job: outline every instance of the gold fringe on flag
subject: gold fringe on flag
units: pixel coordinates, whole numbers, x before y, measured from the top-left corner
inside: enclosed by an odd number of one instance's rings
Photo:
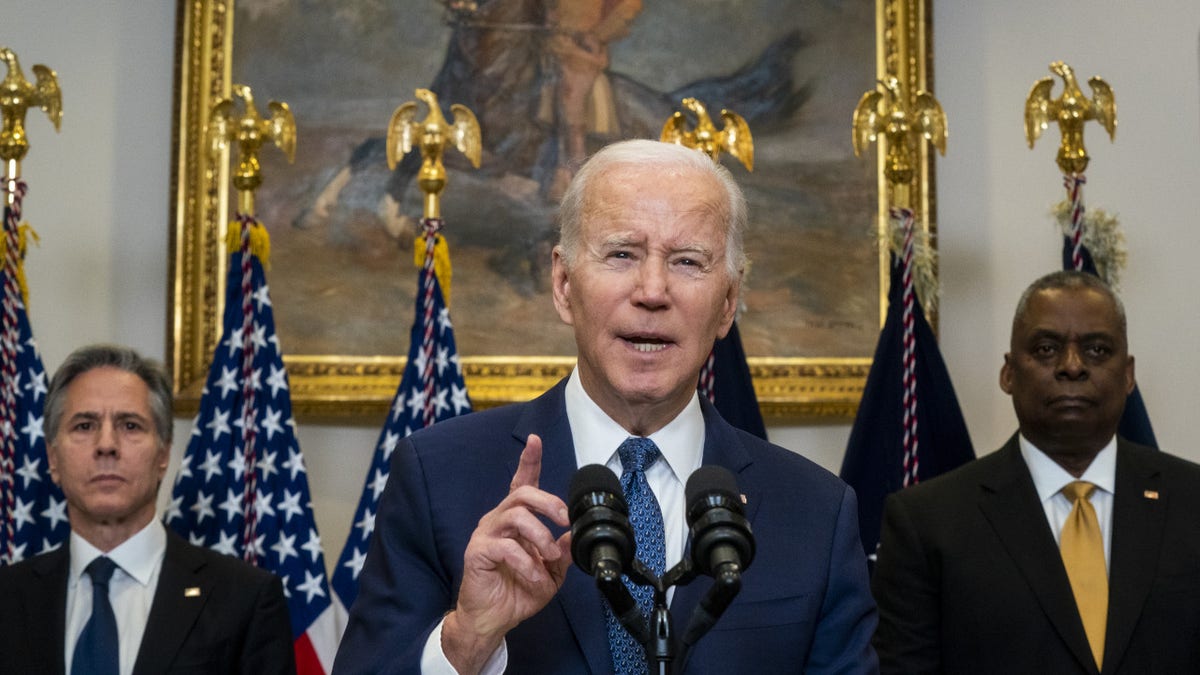
[[[18,244],[17,267],[14,274],[18,282],[23,302],[28,312],[29,306],[29,293],[23,266],[28,244],[28,238],[32,237],[35,243],[40,243],[40,238],[36,232],[28,223],[23,223],[17,228],[18,234]],[[7,238],[0,236],[0,260],[6,259],[7,251]]]
[[[1127,252],[1125,246],[1125,239],[1116,216],[1100,208],[1088,208],[1083,215],[1083,230],[1082,243],[1089,251],[1099,277],[1114,289],[1119,289],[1120,274],[1127,264]],[[1063,200],[1053,207],[1052,212],[1063,235],[1070,238],[1072,230],[1071,214],[1072,206],[1070,200]]]
[[[437,234],[435,238],[434,253],[434,272],[441,289],[445,306],[450,307],[451,282],[452,272],[448,245],[443,235]],[[424,266],[426,251],[425,235],[417,235],[414,244],[414,265],[420,269]]]
[[[936,258],[936,251],[929,241],[929,233],[916,226],[913,235],[913,268],[912,273],[914,290],[927,316],[936,310],[939,297],[939,287],[935,272]],[[904,230],[902,221],[892,216],[889,220],[886,236],[880,236],[877,244],[886,247],[899,259],[903,259],[904,239]]]
[[[265,227],[255,219],[250,222],[250,252],[259,259],[264,271],[269,270],[270,243],[269,234]],[[229,225],[225,241],[228,251],[232,253],[241,249],[241,222],[237,220],[232,220]]]

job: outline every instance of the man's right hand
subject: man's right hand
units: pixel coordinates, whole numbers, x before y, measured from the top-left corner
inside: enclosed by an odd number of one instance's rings
[[[541,467],[542,445],[539,436],[529,435],[507,497],[495,508],[481,518],[467,545],[464,557],[464,574],[455,609],[445,617],[442,632],[443,653],[459,673],[476,673],[499,646],[508,631],[543,608],[560,588],[571,563],[569,530],[555,539],[539,515],[564,528],[569,525],[568,508],[561,499],[538,488]]]

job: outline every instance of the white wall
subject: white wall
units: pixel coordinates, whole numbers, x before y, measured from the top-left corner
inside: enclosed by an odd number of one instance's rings
[[[1052,131],[1030,152],[1022,133],[1022,104],[1032,84],[1053,60],[1066,60],[1084,77],[1101,74],[1116,90],[1120,123],[1116,142],[1111,145],[1096,126],[1086,132],[1092,161],[1085,194],[1088,204],[1118,212],[1127,236],[1130,262],[1122,283],[1140,384],[1162,447],[1200,461],[1200,447],[1190,444],[1188,418],[1200,409],[1200,359],[1194,346],[1200,333],[1200,300],[1191,259],[1200,249],[1200,4],[1193,0],[1159,0],[1152,4],[1101,0],[974,2],[935,0],[935,92],[950,118],[949,154],[938,163],[942,274],[941,345],[978,451],[991,451],[1015,429],[1011,406],[995,384],[1014,303],[1022,288],[1037,275],[1059,267],[1058,241],[1046,212],[1063,194],[1053,156],[1058,132]],[[165,354],[174,3],[169,0],[0,0],[0,43],[18,52],[27,71],[36,62],[58,70],[65,106],[62,134],[54,135],[42,114],[31,110],[27,123],[33,146],[22,172],[32,188],[25,202],[25,218],[38,229],[43,242],[28,255],[32,326],[49,370],[77,345],[100,340],[123,342],[160,358]],[[301,426],[298,433],[308,466],[319,527],[332,563],[344,542],[378,429],[374,427]],[[772,439],[837,471],[849,425],[775,425],[769,430]],[[189,421],[179,420],[175,436],[186,439]]]

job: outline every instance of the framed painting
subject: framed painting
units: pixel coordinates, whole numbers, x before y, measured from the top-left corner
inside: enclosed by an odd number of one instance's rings
[[[854,157],[850,116],[861,95],[886,73],[898,77],[912,92],[931,88],[929,0],[715,0],[703,3],[645,3],[640,0],[391,0],[349,3],[286,3],[273,0],[179,0],[169,352],[181,415],[195,409],[220,330],[227,254],[223,241],[233,202],[227,165],[210,154],[205,134],[212,106],[238,83],[250,86],[261,108],[268,99],[288,102],[300,129],[294,164],[270,147],[261,154],[264,183],[256,194],[257,216],[271,234],[270,290],[296,412],[309,419],[368,419],[385,411],[401,378],[413,318],[417,276],[412,248],[423,200],[415,185],[416,152],[390,171],[385,160],[385,131],[392,112],[419,88],[433,89],[444,107],[457,102],[473,109],[483,130],[484,160],[478,171],[449,149],[449,182],[441,202],[454,269],[451,312],[470,396],[477,408],[531,398],[569,372],[575,359],[572,333],[556,318],[548,286],[556,198],[580,158],[614,139],[657,136],[684,96],[696,97],[714,113],[729,108],[749,121],[756,149],[752,172],[730,158],[723,159],[743,186],[752,210],[746,246],[752,262],[738,323],[760,404],[767,418],[843,420],[854,415],[886,307],[887,254],[875,242],[885,223],[889,193],[878,157]],[[912,201],[921,227],[934,234],[932,158],[923,149]]]

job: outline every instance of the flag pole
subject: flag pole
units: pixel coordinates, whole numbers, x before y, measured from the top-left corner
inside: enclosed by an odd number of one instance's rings
[[[238,192],[237,229],[230,225],[229,243],[236,237],[240,247],[242,304],[241,346],[242,406],[241,413],[244,465],[243,511],[245,515],[243,533],[243,558],[253,564],[257,563],[254,543],[256,538],[256,452],[255,443],[257,434],[254,377],[254,362],[256,354],[253,302],[253,278],[251,256],[257,255],[264,268],[268,267],[266,231],[256,219],[254,194],[263,181],[258,156],[264,142],[271,141],[284,152],[289,162],[294,161],[296,130],[294,118],[287,103],[272,101],[268,104],[272,117],[263,119],[255,106],[251,88],[243,84],[234,84],[233,94],[244,102],[243,112],[238,115],[234,98],[224,98],[214,105],[210,125],[210,139],[214,153],[224,150],[231,145],[237,149],[238,161],[232,182]]]
[[[364,564],[380,500],[390,473],[392,455],[406,436],[441,420],[472,412],[448,310],[450,271],[449,251],[441,231],[440,198],[448,179],[442,160],[449,141],[478,168],[482,155],[481,133],[475,115],[463,105],[450,105],[453,122],[446,122],[435,94],[427,89],[416,89],[416,96],[429,107],[425,119],[418,121],[418,104],[411,101],[397,107],[389,123],[387,150],[388,165],[394,169],[404,155],[419,146],[423,160],[417,183],[425,193],[423,226],[414,246],[414,262],[420,270],[407,361],[387,418],[383,424],[355,514],[355,524],[347,538],[331,580],[343,616],[358,596],[358,578]]]
[[[910,100],[907,90],[896,77],[890,76],[879,81],[876,88],[864,94],[854,112],[852,120],[852,135],[855,154],[860,157],[871,141],[878,141],[884,154],[884,176],[891,187],[892,203],[889,213],[891,224],[887,238],[901,265],[902,295],[902,363],[903,487],[919,481],[916,343],[914,329],[914,311],[918,293],[914,287],[915,215],[910,202],[911,185],[915,175],[914,162],[922,138],[928,141],[944,156],[947,136],[946,116],[936,98],[930,92],[920,91]],[[935,293],[933,288],[926,288],[924,295],[926,302],[931,302]],[[894,233],[899,232],[900,244],[896,246]]]
[[[3,379],[0,389],[0,467],[0,519],[3,523],[4,545],[0,558],[6,562],[13,562],[19,557],[16,542],[16,462],[19,431],[17,409],[21,393],[18,388],[20,374],[17,365],[20,340],[20,315],[27,295],[22,268],[21,223],[22,203],[27,187],[21,177],[21,162],[30,148],[24,124],[29,107],[38,107],[47,114],[57,133],[60,129],[62,112],[60,91],[55,71],[41,64],[33,66],[36,83],[31,83],[25,78],[16,53],[5,47],[0,47],[0,58],[7,66],[7,75],[0,84],[0,112],[3,122],[0,132],[0,158],[4,163],[5,173],[3,179],[5,198],[2,317],[0,322],[0,369]]]
[[[1062,79],[1064,83],[1063,94],[1053,99],[1050,94],[1054,84],[1054,77],[1042,78],[1035,83],[1026,99],[1024,131],[1029,147],[1033,148],[1036,141],[1051,122],[1056,122],[1061,134],[1061,140],[1055,161],[1063,175],[1063,181],[1069,203],[1070,225],[1070,264],[1077,272],[1085,269],[1084,252],[1085,221],[1083,195],[1083,186],[1086,182],[1085,172],[1090,159],[1084,144],[1084,131],[1086,123],[1093,120],[1099,122],[1108,133],[1110,140],[1114,140],[1117,122],[1115,102],[1112,89],[1103,78],[1093,77],[1088,81],[1094,96],[1090,99],[1082,92],[1072,68],[1063,61],[1054,61],[1048,68]]]
[[[389,123],[386,150],[389,169],[394,170],[402,157],[417,146],[423,158],[416,182],[424,194],[424,208],[422,224],[424,246],[415,247],[417,252],[424,250],[421,294],[423,299],[424,327],[422,350],[424,397],[423,426],[431,426],[435,421],[434,339],[434,277],[438,280],[446,307],[450,305],[450,271],[447,245],[439,233],[445,224],[441,216],[441,195],[448,181],[443,159],[445,148],[454,138],[456,148],[466,156],[476,169],[480,166],[482,151],[481,131],[476,117],[467,106],[459,104],[450,105],[454,123],[448,123],[441,110],[436,94],[429,89],[417,88],[414,96],[426,104],[428,111],[424,120],[418,122],[416,118],[418,107],[415,101],[404,102],[395,110]]]

